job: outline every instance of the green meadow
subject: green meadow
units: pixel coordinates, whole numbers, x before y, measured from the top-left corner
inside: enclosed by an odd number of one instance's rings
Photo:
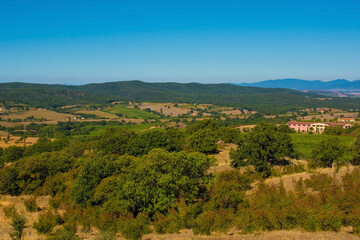
[[[124,117],[129,118],[146,119],[150,119],[159,118],[159,116],[153,113],[145,111],[138,109],[126,107],[128,105],[118,104],[110,108],[103,111],[113,114],[122,114]]]
[[[293,133],[291,135],[295,149],[295,151],[299,154],[300,158],[311,159],[312,155],[312,151],[318,143],[322,140],[324,140],[330,138],[338,137],[344,145],[348,147],[354,140],[355,142],[355,138],[350,136],[333,136],[329,135],[307,134],[303,134]],[[345,154],[345,158],[349,158],[351,153],[347,150]]]

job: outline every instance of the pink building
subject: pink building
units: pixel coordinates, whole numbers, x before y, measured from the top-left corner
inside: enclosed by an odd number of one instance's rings
[[[325,128],[329,126],[333,127],[337,126],[341,126],[345,129],[349,128],[352,126],[350,124],[346,123],[340,123],[320,122],[302,122],[292,121],[287,123],[288,126],[293,129],[297,132],[307,132],[311,131],[315,133],[322,133],[325,129]]]
[[[287,123],[288,126],[293,129],[297,132],[308,132],[310,129],[312,122],[300,122],[292,121]]]

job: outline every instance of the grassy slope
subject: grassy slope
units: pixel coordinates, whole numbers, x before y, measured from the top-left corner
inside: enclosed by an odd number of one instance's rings
[[[151,119],[157,118],[160,117],[153,113],[144,111],[139,109],[131,108],[126,107],[126,105],[118,104],[111,108],[104,111],[113,114],[120,113],[128,118]]]

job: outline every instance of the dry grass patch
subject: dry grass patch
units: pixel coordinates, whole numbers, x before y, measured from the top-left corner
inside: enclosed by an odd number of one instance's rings
[[[24,230],[24,239],[29,240],[33,240],[44,239],[36,233],[36,230],[32,228],[33,223],[38,219],[39,215],[45,211],[49,208],[48,201],[49,203],[49,197],[43,196],[36,197],[36,202],[38,206],[43,211],[39,211],[31,212],[27,211],[23,201],[32,197],[33,196],[26,196],[16,197],[6,196],[0,195],[0,205],[2,206],[0,209],[0,239],[5,240],[10,239],[9,233],[12,232],[12,228],[10,224],[12,220],[6,217],[3,210],[3,206],[9,206],[14,205],[17,212],[18,213],[26,218],[26,226],[27,226]]]
[[[106,112],[95,110],[80,110],[82,111],[78,111],[74,113],[92,114],[93,114],[99,117],[103,117],[107,119],[119,119],[119,117],[113,114],[108,113]]]
[[[25,142],[20,142],[16,143],[20,138],[21,137],[14,136],[10,136],[10,140],[7,142],[6,142],[2,139],[7,138],[8,134],[4,132],[0,132],[0,147],[2,148],[6,148],[10,146],[28,146],[33,144],[37,142],[38,138],[36,137],[30,137],[26,138]]]
[[[29,111],[18,113],[20,114],[15,113],[4,116],[2,117],[5,119],[9,119],[7,118],[14,119],[24,119],[28,117],[34,116],[34,117],[39,119],[44,118],[50,121],[64,121],[68,118],[75,117],[75,116],[71,114],[59,113],[54,111],[48,110],[29,110]]]

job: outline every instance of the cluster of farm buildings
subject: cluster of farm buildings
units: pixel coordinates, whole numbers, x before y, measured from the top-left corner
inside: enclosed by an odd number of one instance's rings
[[[287,123],[288,126],[298,132],[307,132],[322,133],[325,129],[327,127],[331,127],[340,126],[345,129],[350,128],[355,121],[355,119],[353,118],[341,118],[336,122],[307,122],[291,121]]]

